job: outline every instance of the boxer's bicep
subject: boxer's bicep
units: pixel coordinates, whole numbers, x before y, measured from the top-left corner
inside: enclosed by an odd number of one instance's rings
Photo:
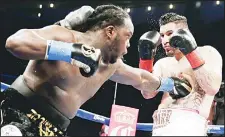
[[[55,25],[50,25],[52,26],[48,26],[40,29],[33,29],[31,30],[33,34],[42,39],[47,40],[54,40],[68,42],[74,42],[74,38],[75,39],[73,34],[72,31],[69,30],[63,27]]]
[[[223,63],[221,55],[214,47],[208,46],[206,47],[208,48],[206,52],[207,53],[204,53],[203,57],[205,61],[205,66],[212,69],[212,67],[214,71],[213,72],[217,74],[220,74],[222,77],[222,61]]]
[[[220,87],[222,79],[222,58],[219,52],[214,48],[210,46],[205,46],[204,49],[200,49],[201,55],[205,62],[205,64],[194,71],[195,77],[199,85],[207,94],[214,95],[217,93]]]

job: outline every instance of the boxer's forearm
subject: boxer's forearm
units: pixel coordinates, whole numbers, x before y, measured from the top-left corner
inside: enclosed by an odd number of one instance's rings
[[[211,46],[205,46],[201,48],[200,47],[198,52],[196,52],[194,58],[190,58],[188,59],[191,65],[192,66],[196,66],[192,64],[198,64],[195,62],[204,62],[204,64],[194,69],[193,69],[195,77],[199,86],[204,90],[206,94],[213,95],[215,95],[218,91],[220,87],[222,79],[222,58],[220,54],[216,49]],[[200,53],[202,54],[199,54]]]
[[[29,60],[38,59],[44,59],[46,50],[46,40],[39,38],[37,38],[33,32],[27,29],[23,29],[21,30],[20,30],[15,34],[9,37],[6,42],[6,49],[10,52],[15,56],[21,59]]]
[[[151,91],[153,92],[145,91],[141,91],[142,96],[146,99],[150,99],[155,97],[158,93],[158,91]]]
[[[53,26],[49,26],[39,29],[24,29],[20,30],[8,38],[6,42],[6,49],[12,53],[15,56],[22,59],[29,60],[37,60],[44,59],[45,57],[47,44],[47,40],[54,40],[59,41],[74,42],[74,35],[68,30],[62,27],[57,26],[55,25],[51,25]]]
[[[195,70],[194,71],[195,77],[199,85],[207,94],[214,95],[218,92],[221,84],[222,78],[222,74],[219,72],[215,72],[217,71],[213,69],[213,66],[210,67],[205,64],[205,65],[202,66]]]
[[[133,87],[135,87],[137,89],[141,90],[142,95],[146,98],[150,98],[157,94],[157,91],[156,91],[159,87],[161,83],[160,80],[160,78],[153,74],[147,71],[141,69],[137,69],[137,71],[140,71],[140,79],[141,79],[139,83],[133,85]]]
[[[111,80],[122,84],[129,85],[133,86],[134,87],[139,90],[144,91],[152,92],[156,90],[160,85],[160,78],[155,75],[147,71],[142,69],[134,68],[125,64],[120,60],[117,63],[117,64],[119,67],[118,68],[114,74],[110,79]]]

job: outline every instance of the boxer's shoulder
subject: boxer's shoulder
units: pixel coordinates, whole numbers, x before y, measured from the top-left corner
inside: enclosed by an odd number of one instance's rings
[[[67,42],[71,42],[75,43],[80,42],[80,38],[84,36],[82,35],[85,33],[73,30],[70,30],[64,27],[57,25],[49,25],[51,26],[46,26],[49,27],[55,30],[60,31],[60,33],[64,34],[64,35],[66,34],[67,35],[67,39],[64,40]],[[60,35],[61,38],[63,35]],[[69,36],[71,37],[68,37]]]
[[[203,58],[208,60],[213,59],[221,60],[222,58],[222,57],[219,51],[214,47],[209,45],[204,45],[206,46],[198,47],[197,49],[200,54]]]
[[[201,46],[197,48],[198,52],[202,53],[205,54],[203,53],[213,52],[217,52],[217,49],[210,45],[204,45],[206,46]]]
[[[50,26],[46,26],[40,29],[36,29],[36,33],[40,34],[44,34],[48,36],[45,37],[49,39],[49,34],[55,34],[51,36],[54,38],[50,38],[58,41],[67,42],[75,43],[73,42],[76,40],[75,37],[74,32],[61,26],[55,25],[48,25]]]
[[[73,43],[79,43],[80,42],[81,43],[80,39],[82,38],[80,37],[85,37],[83,35],[84,33],[73,30],[69,30],[71,33],[73,37]]]

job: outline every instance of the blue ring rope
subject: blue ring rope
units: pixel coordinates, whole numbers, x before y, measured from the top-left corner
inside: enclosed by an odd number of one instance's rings
[[[76,116],[80,118],[95,122],[100,123],[107,125],[109,125],[109,118],[104,116],[100,115],[90,112],[87,111],[82,109],[79,109],[75,115]],[[208,133],[220,134],[224,134],[224,125],[209,125],[208,128]],[[147,131],[152,131],[153,124],[151,123],[137,123],[137,125],[136,130]],[[1,82],[1,92],[2,92],[10,86],[11,85],[6,84]]]

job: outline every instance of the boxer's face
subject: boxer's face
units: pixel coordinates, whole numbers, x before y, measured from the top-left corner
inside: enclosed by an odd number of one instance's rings
[[[103,62],[107,64],[109,63],[112,64],[116,62],[118,58],[124,57],[122,56],[126,54],[127,54],[127,49],[130,45],[130,38],[132,37],[134,30],[133,24],[131,20],[132,19],[125,19],[124,24],[125,25],[118,27],[110,26],[108,26],[113,28],[109,28],[106,32],[108,37],[107,43],[105,47],[103,47],[102,52]]]
[[[172,36],[173,32],[177,31],[176,30],[181,28],[181,25],[180,25],[176,23],[172,22],[161,26],[160,28],[160,32],[162,41],[162,44],[167,56],[174,56],[176,53],[181,52],[179,50],[172,47],[171,46],[169,43],[169,41]]]

